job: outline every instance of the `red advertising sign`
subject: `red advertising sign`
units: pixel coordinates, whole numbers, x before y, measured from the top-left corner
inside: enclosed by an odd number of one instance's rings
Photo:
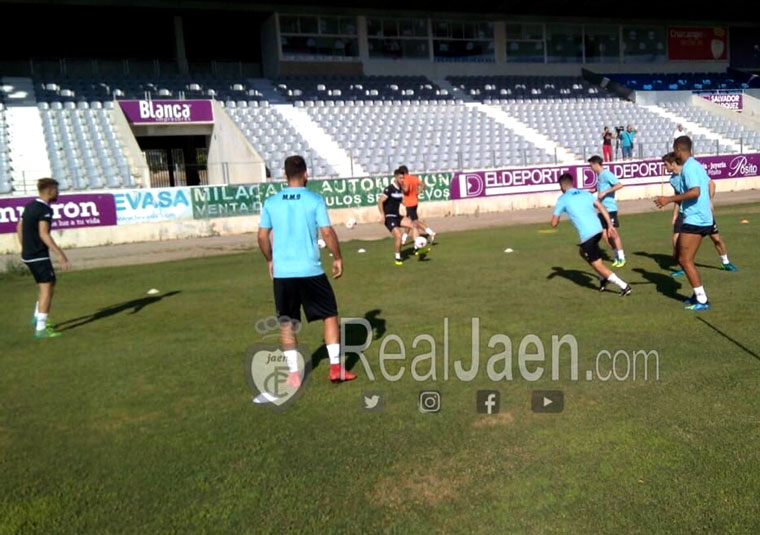
[[[668,27],[668,56],[670,60],[728,60],[728,48],[727,29],[723,27]]]

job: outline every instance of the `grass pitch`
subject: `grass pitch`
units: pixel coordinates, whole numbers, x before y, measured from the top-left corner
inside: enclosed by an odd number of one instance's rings
[[[246,347],[260,340],[254,322],[273,313],[272,288],[259,252],[150,265],[74,272],[61,275],[52,316],[65,332],[60,339],[35,341],[29,323],[36,293],[31,277],[14,274],[2,276],[0,386],[0,533],[194,534],[201,533],[759,533],[760,529],[760,334],[757,309],[760,266],[757,245],[760,204],[719,208],[716,216],[738,274],[722,272],[713,246],[705,239],[698,260],[713,310],[699,314],[683,311],[681,301],[692,293],[685,280],[669,277],[669,211],[622,217],[622,234],[629,265],[615,271],[634,286],[633,296],[623,299],[610,291],[600,294],[590,268],[578,258],[575,231],[566,219],[555,234],[538,233],[545,224],[443,234],[426,262],[409,259],[402,268],[393,265],[390,240],[343,243],[345,276],[333,283],[342,315],[371,319],[376,339],[365,353],[377,380],[370,383],[361,362],[351,359],[359,380],[339,386],[329,384],[320,324],[306,325],[300,340],[312,349],[316,366],[300,399],[281,413],[254,405],[242,371]],[[658,351],[659,379],[614,380],[586,379],[602,351]],[[551,336],[574,335],[579,346],[579,379],[573,382],[564,366],[557,381],[550,380]],[[547,350],[544,376],[534,383],[521,378],[517,358],[519,343],[529,334],[537,335]],[[495,384],[486,376],[486,359],[504,348],[488,348],[489,336],[501,333],[511,338],[513,380]],[[430,334],[436,343],[438,381],[414,381],[409,370],[413,358],[430,351],[429,344],[411,345],[418,334]],[[388,372],[406,371],[399,382],[380,379],[379,341],[394,333],[406,344],[407,359],[388,364]],[[453,361],[470,362],[472,317],[480,318],[480,374],[468,383],[455,378]],[[531,412],[532,390],[563,389],[566,407],[560,415]],[[501,391],[499,415],[476,414],[475,395],[480,388]],[[442,408],[438,414],[420,414],[417,394],[426,388],[441,391]],[[364,391],[381,391],[385,410],[376,414],[359,410]],[[444,318],[448,318],[449,380],[442,381]],[[158,296],[145,295],[150,287],[162,290]]]

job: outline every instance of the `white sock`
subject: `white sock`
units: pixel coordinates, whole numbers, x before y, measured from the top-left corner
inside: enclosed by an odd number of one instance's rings
[[[34,317],[37,318],[37,317],[39,313],[39,301],[37,301],[35,305]],[[726,263],[728,262],[723,262]]]
[[[339,344],[326,344],[329,360],[330,365],[340,364],[340,348]]]
[[[617,252],[617,256],[619,260],[624,261],[625,261],[625,254],[623,249],[619,249]]]
[[[721,260],[723,264],[728,264],[730,263],[728,257],[728,255],[720,255]]]
[[[298,367],[297,350],[284,350],[283,353],[286,359],[289,371],[291,373],[299,371]]]
[[[708,300],[703,286],[699,286],[694,288],[694,292],[697,299],[698,303],[703,304],[707,303]]]
[[[401,260],[401,256],[399,252],[395,253],[395,259],[397,260]]]
[[[408,238],[408,234],[407,233],[403,233],[401,238],[402,244],[405,244]]]
[[[627,283],[618,277],[615,273],[611,273],[607,280],[615,284],[621,288],[621,289],[625,289],[627,287]]]
[[[39,330],[44,330],[46,327],[46,319],[47,321],[48,314],[44,313],[40,313],[38,312],[36,316],[37,321],[36,328],[39,332]]]
[[[429,227],[428,226],[425,230],[425,232],[429,235],[433,235],[436,233]]]

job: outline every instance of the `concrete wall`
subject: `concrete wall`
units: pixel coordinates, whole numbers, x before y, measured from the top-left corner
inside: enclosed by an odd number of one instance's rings
[[[266,181],[265,165],[264,160],[248,141],[244,134],[226,113],[218,101],[213,101],[215,123],[209,140],[208,165],[209,184],[242,184]]]
[[[187,219],[119,226],[82,228],[63,231],[53,231],[53,237],[60,246],[68,248],[151,241],[165,241],[186,238],[251,233],[257,230],[260,216],[234,217],[201,220]],[[424,202],[420,209],[422,217],[442,217],[482,213],[503,212],[505,220],[509,219],[511,211],[536,208],[546,208],[554,205],[559,194],[558,190],[553,192],[448,201]],[[333,225],[341,225],[353,217],[360,223],[378,224],[379,216],[376,206],[369,207],[331,210],[330,215]],[[628,185],[616,194],[618,200],[652,198],[668,190],[660,184],[642,186]],[[760,177],[737,179],[722,179],[717,182],[718,192],[760,189]],[[20,252],[15,234],[1,234],[0,239],[0,254],[16,254]]]
[[[135,178],[138,187],[150,187],[150,173],[147,162],[128,121],[120,106],[116,103],[110,113],[113,123],[115,131],[121,141],[133,175]]]
[[[692,97],[692,93],[688,91],[634,91],[633,98],[637,104],[646,105],[657,105],[666,102],[691,102]]]
[[[740,117],[750,120],[751,123],[756,125],[755,128],[760,130],[760,90],[746,90],[743,96],[743,109]]]

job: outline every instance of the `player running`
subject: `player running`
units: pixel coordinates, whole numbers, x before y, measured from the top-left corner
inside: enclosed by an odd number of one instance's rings
[[[403,186],[404,172],[397,168],[394,172],[394,178],[381,194],[378,199],[378,208],[381,215],[381,222],[387,228],[394,238],[394,257],[395,265],[400,266],[404,264],[401,258],[402,232],[407,233],[411,232],[414,239],[418,237],[418,231],[409,218],[400,216],[400,207],[403,197]]]
[[[671,174],[670,183],[676,195],[684,193],[683,189],[681,173],[681,166],[676,160],[675,153],[671,152],[663,156],[663,161],[666,168]],[[725,244],[720,236],[717,224],[714,219],[712,232],[709,236],[715,247],[721,259],[721,269],[730,272],[736,272],[740,271],[729,260]],[[673,226],[673,248],[675,257],[676,245],[683,221],[683,213],[681,203],[674,202],[672,222]],[[710,199],[714,199],[715,189],[715,182],[709,178],[709,185]],[[671,276],[676,277],[682,276],[686,273],[681,269],[671,273]]]
[[[677,162],[683,162],[681,170],[682,193],[671,196],[659,196],[654,199],[655,206],[661,208],[672,202],[681,203],[683,219],[676,245],[677,258],[695,292],[685,303],[685,308],[694,311],[710,310],[710,305],[697,268],[694,261],[703,237],[712,234],[714,223],[709,191],[709,178],[703,167],[692,155],[692,140],[687,136],[681,136],[674,141],[674,152]]]
[[[621,288],[619,296],[624,297],[630,295],[632,290],[630,286],[604,265],[602,261],[602,254],[599,244],[603,234],[603,228],[596,210],[606,222],[608,226],[608,234],[614,238],[616,231],[610,220],[610,216],[603,204],[589,192],[573,188],[573,176],[565,172],[558,181],[563,194],[558,198],[551,222],[551,227],[557,227],[560,221],[560,216],[566,212],[578,232],[580,239],[580,254],[591,266],[596,272],[600,281],[600,291],[604,291],[608,281],[615,284]]]
[[[58,182],[50,177],[38,180],[37,186],[39,197],[25,206],[22,216],[17,225],[17,235],[22,248],[22,260],[30,270],[39,288],[38,298],[31,323],[35,328],[34,338],[38,339],[59,337],[61,333],[46,323],[51,308],[56,280],[56,275],[48,252],[52,250],[58,258],[63,271],[69,270],[70,265],[65,253],[57,246],[50,233],[53,216],[53,211],[50,205],[58,200]]]
[[[403,201],[407,216],[420,233],[424,232],[428,235],[429,241],[432,244],[435,238],[436,234],[431,228],[426,225],[424,221],[420,220],[418,214],[419,194],[423,192],[425,188],[425,184],[419,177],[409,174],[408,168],[403,164],[398,170],[404,173],[402,190],[404,194]],[[402,236],[402,246],[406,241],[408,236],[405,232]],[[417,248],[415,244],[415,252]]]
[[[588,162],[592,171],[597,175],[597,181],[596,192],[598,197],[608,212],[610,220],[616,230],[619,228],[618,207],[615,198],[615,193],[624,187],[616,175],[604,167],[604,162],[602,158],[597,155],[590,157]],[[607,242],[613,251],[614,256],[613,267],[624,267],[626,262],[621,238],[617,230],[614,237],[608,233],[608,227],[605,220],[600,213],[599,218],[603,228],[603,239],[606,244]]]
[[[265,201],[262,211],[258,233],[258,245],[268,264],[269,273],[273,280],[276,314],[280,323],[280,340],[290,373],[286,384],[296,388],[301,386],[301,374],[298,367],[294,321],[300,322],[302,306],[308,321],[324,320],[324,338],[330,363],[329,380],[335,382],[354,380],[357,376],[345,370],[340,359],[340,339],[337,304],[333,291],[321,265],[317,236],[317,230],[333,255],[332,276],[337,280],[343,273],[341,251],[337,236],[331,225],[324,200],[320,195],[305,188],[308,178],[307,166],[303,158],[297,155],[286,158],[284,167],[288,186]]]

